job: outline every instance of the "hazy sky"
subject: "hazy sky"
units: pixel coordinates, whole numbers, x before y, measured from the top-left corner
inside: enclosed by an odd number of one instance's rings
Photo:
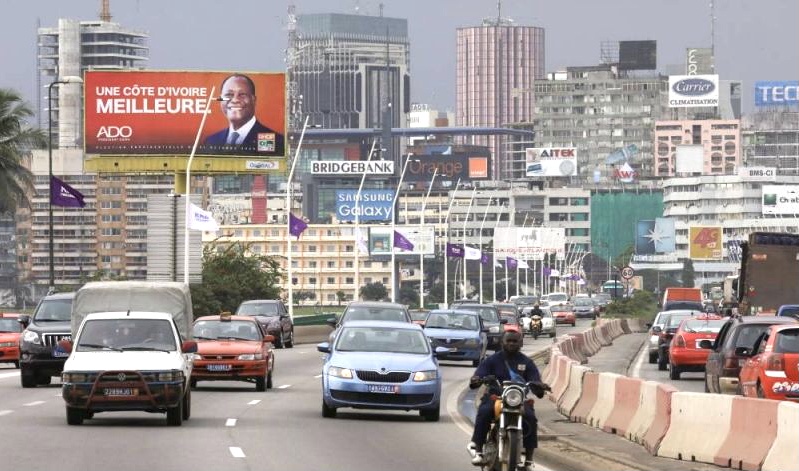
[[[168,70],[249,70],[284,71],[284,51],[287,45],[286,22],[288,5],[294,3],[297,13],[359,13],[378,15],[380,1],[369,0],[110,0],[113,20],[128,28],[144,31],[150,35],[150,68]],[[546,70],[551,71],[573,65],[593,65],[598,63],[601,40],[657,39],[659,68],[672,64],[683,64],[686,47],[710,47],[710,0],[506,0],[502,2],[502,17],[510,17],[518,24],[544,27],[546,36]],[[716,64],[721,78],[744,80],[743,110],[752,110],[754,81],[761,80],[799,80],[799,0],[716,0]],[[479,25],[483,17],[497,17],[496,0],[384,0],[384,16],[408,19],[411,49],[412,100],[439,109],[455,109],[455,28]],[[37,24],[56,27],[58,18],[97,20],[101,0],[0,0],[3,11],[0,23],[0,87],[18,90],[35,107],[36,39]]]

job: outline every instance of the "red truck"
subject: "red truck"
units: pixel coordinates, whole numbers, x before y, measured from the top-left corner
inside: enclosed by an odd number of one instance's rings
[[[665,289],[662,304],[662,311],[675,310],[696,310],[703,311],[702,296],[701,288],[670,287]]]

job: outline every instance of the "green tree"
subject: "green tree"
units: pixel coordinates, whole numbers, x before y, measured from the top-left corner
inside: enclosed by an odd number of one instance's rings
[[[203,255],[202,283],[190,286],[192,297],[194,316],[217,314],[224,311],[234,312],[242,301],[253,299],[278,299],[281,291],[280,282],[284,275],[277,261],[270,257],[258,255],[247,255],[247,246],[238,242],[227,244],[213,242],[205,247]]]
[[[300,304],[302,302],[306,300],[310,300],[315,298],[315,292],[308,290],[299,290],[293,294],[293,299],[296,304]]]
[[[684,287],[689,287],[693,288],[695,283],[695,273],[692,261],[689,257],[683,260],[682,285]]]
[[[341,304],[346,298],[346,294],[344,291],[340,290],[335,293],[336,295],[337,301],[339,306],[341,306]]]
[[[368,283],[361,287],[359,292],[361,296],[364,300],[371,301],[379,301],[387,298],[388,294],[387,288],[380,282],[371,282],[373,283]]]
[[[442,282],[435,282],[431,284],[429,292],[425,296],[425,303],[443,303],[444,297],[444,286]]]
[[[44,147],[46,143],[46,136],[41,130],[29,128],[26,120],[34,115],[31,108],[23,102],[21,96],[14,91],[6,89],[0,89],[0,214],[7,213],[13,214],[18,207],[29,207],[30,203],[27,196],[27,192],[33,189],[33,175],[23,164],[23,158],[31,149]]]
[[[411,307],[415,307],[419,305],[420,299],[418,288],[418,286],[414,286],[406,282],[399,291],[399,302],[407,305]]]

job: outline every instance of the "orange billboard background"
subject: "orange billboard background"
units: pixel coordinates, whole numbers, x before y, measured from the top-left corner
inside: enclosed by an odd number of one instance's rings
[[[190,154],[212,88],[214,98],[220,97],[222,82],[234,72],[155,71],[86,71],[84,79],[84,102],[85,152],[89,154],[168,155]],[[286,100],[285,73],[245,73],[255,84],[255,116],[258,122],[270,129],[280,142],[284,142],[286,131]],[[270,134],[258,134],[259,144],[245,149],[203,145],[204,139],[230,126],[220,106],[224,103],[213,101],[195,154],[202,155],[284,157],[286,152],[285,146],[261,144],[261,139],[275,138]]]
[[[701,260],[713,259],[717,260],[722,258],[722,249],[723,245],[722,234],[722,228],[717,226],[701,227],[693,226],[689,228],[689,254],[691,259]]]

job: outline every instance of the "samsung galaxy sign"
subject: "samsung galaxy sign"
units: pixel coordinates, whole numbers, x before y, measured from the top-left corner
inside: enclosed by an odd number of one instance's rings
[[[394,161],[313,161],[311,167],[312,174],[317,175],[355,175],[359,176],[363,174],[372,175],[394,175]]]
[[[719,82],[718,75],[681,75],[681,76],[669,76],[669,106],[673,108],[690,107],[716,107],[719,103]]]

